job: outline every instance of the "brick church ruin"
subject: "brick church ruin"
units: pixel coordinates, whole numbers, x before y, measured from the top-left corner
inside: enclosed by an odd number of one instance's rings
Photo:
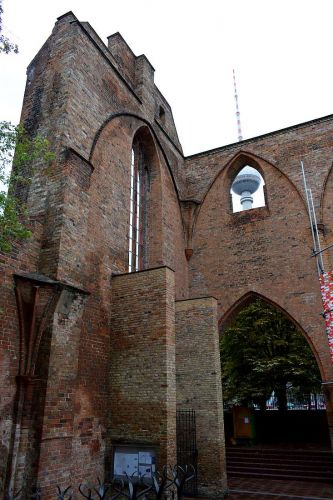
[[[53,31],[28,68],[22,120],[28,131],[47,137],[57,158],[49,169],[39,164],[32,173],[32,182],[19,192],[29,209],[32,238],[18,243],[10,254],[1,255],[0,384],[1,443],[0,470],[4,482],[17,490],[26,484],[37,484],[49,492],[57,485],[72,485],[112,474],[120,457],[140,452],[158,466],[177,463],[177,410],[195,410],[199,493],[218,494],[226,489],[222,394],[219,349],[219,334],[224,322],[255,297],[260,297],[282,310],[294,322],[310,344],[319,367],[326,396],[329,431],[333,441],[333,369],[323,317],[320,290],[315,264],[311,258],[312,242],[299,162],[303,159],[312,182],[322,245],[332,242],[333,228],[333,115],[187,157],[183,155],[170,106],[154,83],[154,69],[145,55],[135,56],[119,33],[109,36],[107,47],[88,23],[82,23],[70,12],[59,18]],[[263,206],[233,213],[230,186],[243,166],[253,167],[265,181]],[[328,270],[333,268],[328,252],[325,257]]]

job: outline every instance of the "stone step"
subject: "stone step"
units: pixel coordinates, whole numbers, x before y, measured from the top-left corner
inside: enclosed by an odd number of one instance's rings
[[[240,472],[250,472],[287,475],[300,476],[322,477],[321,476],[329,477],[333,478],[333,470],[324,468],[320,470],[312,469],[305,470],[303,469],[299,469],[276,467],[267,466],[267,467],[256,466],[255,464],[244,466],[227,466],[227,473]]]
[[[328,451],[304,450],[263,449],[262,449],[227,447],[226,453],[227,463],[227,472],[230,477],[248,477],[274,479],[288,479],[318,482],[322,481],[326,482],[333,483],[333,457],[332,453]]]
[[[329,473],[333,476],[333,466],[325,464],[319,467],[315,467],[309,463],[305,466],[300,466],[296,464],[286,464],[282,465],[277,463],[269,463],[251,462],[251,464],[243,462],[241,463],[230,463],[230,461],[227,465],[227,469],[234,469],[255,468],[261,470],[266,470],[271,469],[285,471],[295,471],[295,473],[301,472],[303,474],[307,474],[313,471],[320,473],[324,471],[325,473]]]
[[[290,458],[268,457],[252,457],[250,461],[248,457],[241,457],[243,456],[235,457],[231,457],[227,456],[227,462],[230,464],[239,464],[248,463],[267,464],[275,464],[283,466],[313,467],[319,468],[322,467],[329,467],[333,468],[333,460],[319,460],[313,461],[302,458]]]
[[[240,472],[239,471],[235,471],[228,473],[230,477],[246,477],[256,479],[281,480],[279,479],[303,481],[308,482],[315,482],[333,484],[333,477],[319,476],[312,477],[308,475],[301,476],[296,476],[292,474],[285,474],[277,473],[271,474],[263,472],[248,472],[244,471]]]
[[[230,455],[262,455],[269,456],[274,455],[286,457],[295,456],[319,458],[324,457],[328,457],[329,459],[333,459],[333,455],[331,451],[311,450],[298,450],[270,449],[262,448],[260,449],[256,448],[234,447],[226,447],[226,453]]]

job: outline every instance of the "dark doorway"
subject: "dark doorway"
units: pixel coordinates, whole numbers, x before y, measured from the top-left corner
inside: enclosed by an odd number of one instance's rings
[[[184,468],[191,466],[197,471],[197,456],[196,433],[196,416],[194,410],[177,410],[177,464]],[[197,476],[195,473],[195,477],[186,483],[185,488],[185,493],[189,495],[197,495]]]

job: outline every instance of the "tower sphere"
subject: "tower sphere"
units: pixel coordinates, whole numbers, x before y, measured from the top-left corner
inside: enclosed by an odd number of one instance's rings
[[[261,180],[259,174],[253,173],[248,173],[244,172],[239,174],[235,179],[232,185],[232,191],[237,194],[241,196],[240,201],[243,210],[251,209],[253,204],[253,199],[252,194],[258,190]]]
[[[232,185],[233,192],[241,196],[243,192],[248,192],[252,194],[258,190],[261,181],[259,175],[253,174],[244,173],[244,174],[240,173],[235,179]]]

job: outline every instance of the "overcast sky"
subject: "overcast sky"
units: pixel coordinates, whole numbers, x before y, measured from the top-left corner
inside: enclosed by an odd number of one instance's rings
[[[172,107],[180,140],[186,155],[238,141],[233,90],[232,68],[236,69],[243,136],[248,138],[333,113],[333,91],[332,34],[333,0],[278,0],[102,0],[25,0],[3,0],[5,33],[19,45],[20,55],[0,56],[0,118],[18,122],[25,84],[25,68],[51,32],[57,17],[70,10],[82,21],[88,21],[105,42],[108,35],[119,30],[136,55],[145,54],[155,68],[155,82]]]

